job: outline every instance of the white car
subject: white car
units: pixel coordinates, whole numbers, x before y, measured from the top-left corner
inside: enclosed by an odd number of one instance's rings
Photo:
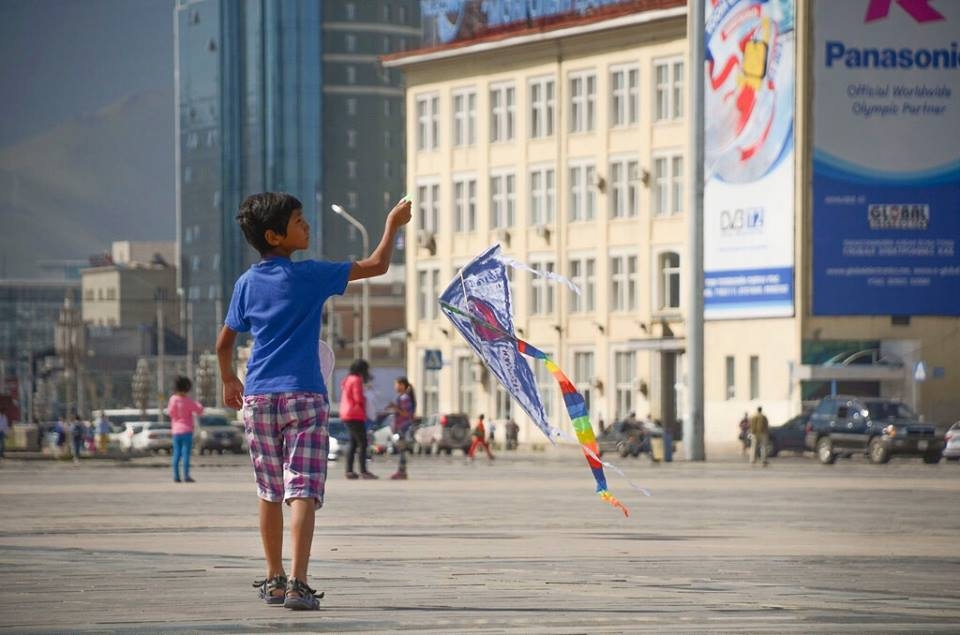
[[[951,426],[945,435],[945,446],[942,453],[943,457],[949,461],[960,461],[960,420]]]
[[[340,453],[340,444],[337,438],[331,435],[329,436],[328,455],[328,461],[336,461]]]
[[[172,448],[172,439],[171,426],[169,422],[146,421],[128,422],[127,434],[130,442],[129,449],[134,450],[157,452],[164,450],[169,453]]]

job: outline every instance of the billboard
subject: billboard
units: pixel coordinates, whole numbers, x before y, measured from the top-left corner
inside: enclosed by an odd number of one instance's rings
[[[960,229],[960,3],[953,0],[850,0],[842,2],[820,0],[814,4],[813,133],[812,313],[816,315],[960,315],[960,259],[956,250]]]
[[[421,0],[422,45],[428,47],[477,38],[501,30],[517,26],[524,27],[545,26],[553,20],[596,13],[614,5],[628,5],[639,10],[662,8],[667,5],[682,6],[683,2],[669,2],[662,0]]]
[[[704,306],[706,319],[731,319],[793,316],[794,310],[794,171],[795,15],[794,0],[727,0],[707,3],[705,30],[704,250]]]

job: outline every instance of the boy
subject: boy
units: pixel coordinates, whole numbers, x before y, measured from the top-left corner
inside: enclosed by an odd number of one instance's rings
[[[258,487],[260,528],[267,568],[266,578],[254,584],[264,602],[298,610],[317,610],[321,596],[307,585],[307,569],[314,529],[315,510],[322,505],[326,475],[328,398],[317,355],[322,307],[328,296],[344,293],[347,282],[382,275],[388,270],[397,231],[411,219],[410,201],[401,201],[389,212],[383,237],[371,256],[355,262],[291,261],[290,255],[309,246],[309,227],[304,218],[300,201],[286,193],[263,193],[248,197],[241,205],[237,219],[247,240],[263,257],[238,279],[216,346],[226,406],[241,409]],[[237,332],[251,331],[254,341],[244,386],[235,374],[232,357]],[[282,563],[283,501],[291,507],[293,552],[292,575],[288,581]]]

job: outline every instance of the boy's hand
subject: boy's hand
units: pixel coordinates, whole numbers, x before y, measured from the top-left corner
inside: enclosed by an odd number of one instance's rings
[[[412,217],[411,211],[412,205],[409,200],[401,200],[389,213],[387,221],[388,226],[394,228],[398,228],[408,223]]]
[[[238,410],[242,409],[243,405],[243,393],[244,387],[241,381],[235,376],[224,379],[223,395],[225,405]]]

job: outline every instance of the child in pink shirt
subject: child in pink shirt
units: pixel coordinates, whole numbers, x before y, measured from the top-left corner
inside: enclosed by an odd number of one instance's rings
[[[196,482],[190,476],[190,457],[192,449],[194,424],[194,416],[202,413],[203,407],[200,403],[190,398],[187,394],[192,389],[192,383],[188,377],[178,376],[175,381],[174,386],[175,393],[170,398],[166,409],[171,420],[172,446],[172,468],[175,482],[181,482],[179,466],[182,459],[183,464],[184,482],[191,483]]]

